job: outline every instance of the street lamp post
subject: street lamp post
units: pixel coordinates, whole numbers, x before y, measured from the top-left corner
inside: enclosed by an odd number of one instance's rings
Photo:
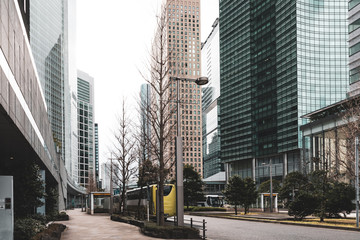
[[[181,133],[180,116],[180,106],[179,101],[180,103],[179,94],[180,93],[179,86],[179,80],[194,82],[198,85],[204,85],[208,83],[208,77],[200,77],[196,79],[182,78],[172,77],[171,79],[178,81],[176,85],[177,85],[177,97],[176,101],[177,105],[177,125],[176,148],[176,204],[177,226],[184,226],[184,200],[183,177],[183,149]]]
[[[356,227],[359,228],[359,154],[358,150],[359,146],[359,140],[358,135],[355,139],[355,179],[356,197]]]
[[[273,193],[272,178],[272,161],[271,157],[269,163],[268,167],[269,166],[270,182],[270,212],[273,212]],[[265,165],[264,162],[263,165]]]
[[[270,158],[269,166],[270,168],[270,212],[273,212],[273,193],[272,178],[272,159]]]

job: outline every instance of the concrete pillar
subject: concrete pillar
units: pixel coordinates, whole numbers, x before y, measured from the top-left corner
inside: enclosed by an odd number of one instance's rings
[[[288,164],[287,153],[284,153],[283,160],[284,158],[283,163],[283,177],[285,178],[288,172]]]
[[[253,181],[256,181],[256,170],[255,172],[256,166],[256,160],[254,157],[252,160],[252,173]]]
[[[264,211],[264,195],[265,194],[261,193],[261,210]]]
[[[339,129],[335,128],[335,169],[336,175],[338,174],[339,170],[339,163],[338,148],[338,130]]]
[[[91,207],[90,205],[90,214],[93,215],[94,213],[94,196],[91,192],[90,196],[91,196],[90,203]]]

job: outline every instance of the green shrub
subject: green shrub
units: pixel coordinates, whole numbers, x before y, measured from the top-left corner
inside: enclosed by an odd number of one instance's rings
[[[47,216],[47,220],[50,221],[65,221],[69,220],[69,216],[65,213],[67,212],[61,212],[59,213],[58,213],[50,215]]]
[[[28,240],[35,236],[38,232],[40,232],[45,229],[45,224],[42,224],[42,222],[38,220],[31,218],[21,218],[23,219],[19,219],[15,220],[14,227],[14,239],[17,240]]]
[[[221,211],[225,212],[226,210],[226,208],[220,207],[192,207],[191,211],[195,211],[193,212],[198,211]]]
[[[154,223],[146,223],[144,227],[141,228],[141,232],[146,235],[149,236],[158,238],[173,239],[200,239],[199,230],[194,228],[187,227],[171,226],[158,226]]]
[[[62,224],[53,223],[55,224],[50,224],[45,230],[37,234],[36,235],[36,236],[31,239],[34,240],[45,240],[43,239],[52,240],[60,240],[62,232],[65,230],[66,226]]]

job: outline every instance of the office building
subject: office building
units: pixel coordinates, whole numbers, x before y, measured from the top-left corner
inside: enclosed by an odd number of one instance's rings
[[[68,174],[72,180],[77,182],[78,164],[78,144],[77,113],[77,77],[76,54],[76,1],[72,0],[66,0],[64,3],[64,83],[65,81],[64,90],[64,103],[65,141],[65,150],[64,148],[65,163]]]
[[[98,127],[98,123],[95,123],[94,126],[94,148],[95,166],[95,181],[97,185],[98,188],[102,188],[100,186],[99,169],[99,144]]]
[[[218,102],[220,95],[220,53],[219,30],[219,19],[217,18],[211,27],[213,27],[212,31],[202,46],[202,73],[209,78],[209,83],[202,88],[202,117],[203,143],[203,173],[204,179],[225,170],[220,158],[220,139],[219,118],[220,110]]]
[[[301,147],[309,142],[303,142],[299,126],[306,123],[305,119],[299,118],[307,113],[326,106],[345,98],[348,86],[348,62],[347,29],[348,1],[250,1],[246,0],[238,1],[222,0],[220,4],[220,54],[221,94],[220,98],[221,114],[221,158],[227,165],[226,169],[230,176],[236,174],[242,177],[253,177],[258,184],[269,177],[268,164],[271,158],[274,177],[280,179],[289,172],[300,170]]]
[[[81,186],[87,187],[89,183],[89,177],[95,177],[94,145],[94,88],[94,80],[91,76],[84,72],[78,70],[78,81],[77,85],[78,93],[77,92],[78,125],[78,181]]]
[[[349,95],[352,96],[360,94],[360,41],[359,37],[360,31],[359,26],[360,28],[360,8],[359,1],[349,1],[349,13],[348,20],[349,26],[348,31],[349,29],[349,82],[350,84]]]
[[[142,138],[141,141],[142,151],[144,151],[144,158],[146,159],[150,159],[151,151],[151,147],[149,141],[149,139],[151,135],[151,123],[148,114],[149,109],[151,101],[151,89],[150,84],[143,84],[141,85],[140,94],[140,106],[141,130],[141,134]],[[139,163],[141,164],[144,159],[140,159]]]
[[[60,152],[63,159],[65,159],[65,154],[64,149],[65,145],[64,90],[65,83],[64,74],[64,0],[51,0],[47,1],[35,0],[28,2],[29,6],[30,24],[30,42],[39,78],[46,102],[48,114],[53,133],[54,141],[58,152]]]
[[[176,94],[176,88],[178,83],[180,95],[179,98],[181,102],[181,134],[183,141],[183,162],[192,166],[202,177],[202,138],[201,93],[200,95],[201,88],[194,82],[181,80],[175,80],[172,78],[183,78],[195,80],[201,76],[201,45],[200,0],[167,0],[167,13],[168,19],[167,23],[168,35],[168,48],[171,52],[171,60],[169,66],[169,78],[172,82],[170,90]],[[175,176],[174,168],[170,173],[170,179]],[[175,143],[171,149],[175,152]]]

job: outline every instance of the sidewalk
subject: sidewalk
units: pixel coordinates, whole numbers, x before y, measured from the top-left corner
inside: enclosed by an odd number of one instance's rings
[[[109,215],[90,215],[80,211],[82,209],[77,209],[73,210],[68,210],[67,213],[71,219],[68,221],[63,221],[57,222],[68,226],[62,234],[61,240],[75,240],[109,239],[132,240],[149,240],[160,239],[158,238],[153,238],[145,236],[140,233],[139,228],[132,225],[127,224],[113,221],[111,221]]]

